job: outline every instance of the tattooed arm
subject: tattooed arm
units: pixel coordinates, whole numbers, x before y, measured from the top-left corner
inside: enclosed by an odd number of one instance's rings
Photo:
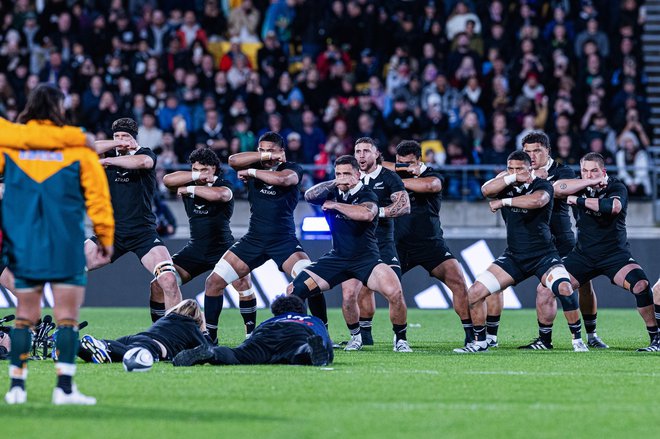
[[[607,185],[602,177],[598,179],[562,179],[555,182],[553,186],[555,193],[555,198],[565,198],[588,187],[604,187]]]
[[[384,217],[390,217],[392,218],[402,216],[410,213],[410,200],[407,191],[399,191],[391,194],[390,199],[391,197],[392,204],[383,208]]]
[[[332,181],[323,182],[316,185],[312,187],[305,192],[305,200],[311,204],[322,205],[326,200],[329,194],[333,191],[336,186],[336,180],[330,180]]]

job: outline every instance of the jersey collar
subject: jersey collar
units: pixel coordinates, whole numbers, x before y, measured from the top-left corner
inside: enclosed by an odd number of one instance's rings
[[[548,160],[545,166],[544,166],[541,168],[549,172],[550,167],[554,164],[554,160],[550,157],[548,157]]]
[[[348,196],[350,196],[354,195],[363,187],[363,183],[360,181],[355,187],[351,189],[347,192],[343,192],[340,190],[338,190],[340,194],[344,200],[348,198]]]
[[[209,187],[213,186],[213,184],[217,181],[218,177],[219,176],[214,176],[213,182],[208,183],[205,185]]]
[[[365,184],[369,184],[369,180],[377,178],[377,177],[380,173],[382,169],[382,165],[378,165],[374,171],[372,172],[367,174],[361,171],[360,170],[361,177],[364,181]]]

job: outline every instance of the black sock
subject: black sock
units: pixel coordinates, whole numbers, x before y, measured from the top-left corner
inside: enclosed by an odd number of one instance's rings
[[[660,327],[660,305],[654,304],[654,308],[656,323],[656,325]]]
[[[402,325],[393,324],[393,332],[395,333],[396,341],[401,340],[407,340],[406,335],[407,327],[407,323]]]
[[[25,381],[24,379],[12,378],[10,384],[10,389],[14,387],[20,387],[21,389],[25,389]]]
[[[351,336],[354,336],[360,334],[361,330],[361,328],[359,322],[355,322],[357,323],[347,324],[347,326],[348,328]]]
[[[466,335],[466,338],[471,341],[474,337],[474,333],[473,326],[472,322],[470,318],[466,319],[461,319],[461,322]]]
[[[583,314],[582,316],[584,320],[584,324],[585,330],[588,334],[592,334],[596,332],[597,317],[597,313],[593,313],[595,314]]]
[[[499,329],[500,315],[488,315],[486,321],[486,330],[488,335],[497,336],[498,330]]]
[[[574,323],[570,323],[568,324],[570,332],[571,332],[574,340],[580,339],[581,335],[582,323],[580,319],[579,319]]]
[[[373,317],[364,317],[360,316],[359,319],[359,323],[361,330],[362,331],[367,332],[371,332],[372,330],[372,323]]]
[[[476,341],[486,341],[487,337],[486,336],[486,326],[476,325],[474,327],[474,337]]]
[[[324,294],[317,294],[307,299],[311,315],[318,318],[327,325],[328,322],[326,302]]]
[[[538,320],[539,334],[539,339],[546,344],[550,344],[552,339],[552,329],[553,325],[552,323],[548,325],[544,324],[539,321]]]
[[[149,305],[150,303],[150,310],[152,322],[155,322],[159,319],[164,316],[165,312],[165,305],[164,303],[152,301],[150,300]]]
[[[650,327],[647,326],[647,329],[651,342],[653,342],[655,338],[658,333],[658,326],[654,326]]]
[[[242,301],[239,301],[240,312],[245,324],[246,334],[251,334],[254,329],[256,324],[257,306],[257,301],[255,297],[251,299]]]
[[[205,295],[204,300],[204,312],[207,330],[209,336],[212,341],[216,341],[217,339],[218,325],[219,317],[223,308],[224,295],[212,296]]]
[[[72,392],[72,377],[73,376],[69,375],[62,374],[58,376],[57,381],[57,387],[61,388],[64,392],[66,394],[71,394]]]

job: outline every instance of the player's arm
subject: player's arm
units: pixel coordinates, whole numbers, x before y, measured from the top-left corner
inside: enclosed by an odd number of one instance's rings
[[[100,159],[100,163],[105,167],[110,166],[114,166],[130,170],[152,169],[155,165],[155,161],[150,156],[141,154],[136,154],[134,155],[130,155],[114,157],[108,157]]]
[[[182,186],[186,186],[192,183],[196,180],[194,177],[194,173],[190,171],[178,171],[168,174],[163,177],[163,182],[166,187],[171,190],[174,190]]]
[[[237,171],[246,169],[255,164],[264,161],[273,161],[286,162],[285,152],[261,152],[255,151],[253,152],[244,152],[231,155],[228,160],[228,165]]]
[[[589,187],[601,186],[605,184],[603,179],[562,179],[555,182],[553,186],[556,198],[565,198]]]
[[[177,188],[177,195],[182,196],[187,196],[193,198],[201,198],[210,202],[229,202],[233,197],[233,192],[227,187],[215,187],[192,185],[182,186]]]
[[[504,170],[494,178],[489,180],[481,186],[481,191],[485,198],[493,198],[503,191],[515,182],[526,182],[529,177],[529,173],[510,174]]]
[[[330,181],[322,182],[315,185],[306,191],[304,196],[306,201],[311,204],[320,205],[324,203],[327,199],[329,194],[333,191],[336,186],[336,180],[332,180]]]
[[[129,148],[134,145],[129,142],[125,140],[99,140],[94,142],[94,148],[99,155],[105,154],[107,152],[113,149],[125,149]]]
[[[114,240],[115,223],[107,179],[104,171],[98,161],[97,157],[92,151],[84,150],[80,170],[80,179],[85,199],[87,213],[93,225],[94,233],[98,238],[101,245],[106,251],[111,251]]]
[[[428,176],[430,177],[407,178],[403,179],[404,187],[412,192],[421,193],[437,193],[441,192],[442,188],[442,183],[440,179],[434,176]]]
[[[335,202],[336,201],[327,201],[322,206],[323,210],[334,210],[342,214],[351,220],[365,222],[372,222],[378,213],[378,207],[376,203],[370,201],[355,205]]]
[[[609,197],[599,198],[588,198],[571,195],[567,197],[567,202],[569,205],[573,205],[580,209],[586,209],[606,215],[617,216],[627,203],[627,192],[625,187],[621,187],[611,193]]]
[[[552,198],[552,195],[544,189],[534,191],[530,194],[512,198],[508,198],[493,200],[489,202],[492,213],[506,206],[530,210],[539,209],[547,205]]]
[[[260,169],[251,168],[238,171],[238,177],[245,182],[249,178],[254,178],[260,180],[269,185],[273,185],[283,187],[294,186],[298,184],[300,179],[298,173],[297,173],[291,169],[285,169],[281,171],[262,170]]]
[[[402,216],[410,213],[410,200],[407,192],[405,190],[401,191],[398,191],[391,194],[390,198],[393,203],[388,206],[379,208],[379,217],[386,217],[393,218]]]

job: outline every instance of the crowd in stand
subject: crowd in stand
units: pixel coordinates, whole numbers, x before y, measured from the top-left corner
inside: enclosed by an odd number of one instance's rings
[[[215,150],[225,163],[231,153],[254,150],[259,136],[266,131],[278,131],[287,141],[289,159],[304,164],[328,165],[339,155],[351,153],[355,139],[366,135],[377,139],[385,159],[392,160],[395,145],[402,139],[414,138],[422,142],[426,162],[443,167],[447,178],[445,197],[480,199],[479,186],[488,173],[473,171],[466,177],[451,171],[451,165],[503,164],[509,152],[520,147],[520,139],[532,129],[544,129],[550,135],[556,159],[574,165],[585,152],[599,151],[635,195],[648,196],[652,189],[648,171],[649,109],[644,96],[645,81],[640,34],[645,20],[641,0],[521,0],[517,1],[409,0],[48,0],[4,0],[0,2],[0,116],[14,120],[24,105],[26,94],[41,81],[57,84],[65,94],[68,122],[85,127],[100,138],[108,137],[113,120],[127,115],[140,122],[139,143],[156,151],[160,168],[172,168],[185,162],[192,149],[207,146]],[[329,177],[322,167],[308,174],[308,184]]]

